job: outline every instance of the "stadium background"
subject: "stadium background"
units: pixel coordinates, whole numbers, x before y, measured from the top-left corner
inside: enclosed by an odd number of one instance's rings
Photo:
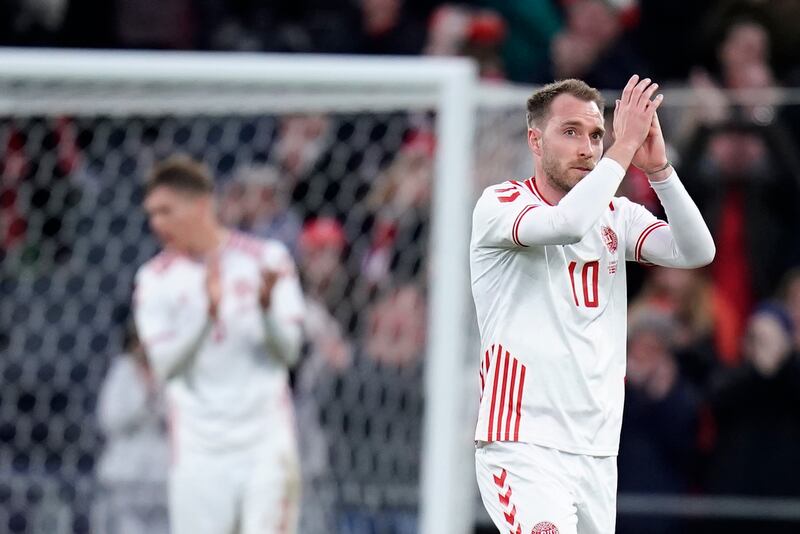
[[[305,359],[293,377],[304,452],[305,502],[302,532],[415,532],[418,497],[427,264],[435,117],[425,113],[373,113],[170,116],[0,116],[2,152],[0,191],[0,352],[0,532],[105,532],[120,514],[119,506],[135,506],[159,528],[162,473],[157,442],[135,441],[121,454],[110,443],[142,427],[160,428],[159,401],[155,391],[126,422],[118,409],[135,386],[108,373],[126,348],[133,272],[157,250],[139,206],[142,180],[153,161],[177,150],[204,159],[218,176],[221,213],[230,224],[285,241],[294,252],[313,304]],[[632,269],[630,365],[620,465],[620,532],[796,532],[798,528],[800,417],[800,247],[797,224],[800,118],[800,3],[791,1],[755,2],[555,1],[439,3],[430,1],[372,0],[331,3],[308,0],[273,6],[258,2],[210,0],[119,1],[17,0],[0,5],[0,44],[8,46],[469,56],[488,83],[538,84],[559,77],[576,76],[614,94],[634,71],[658,79],[670,90],[663,116],[671,157],[714,232],[719,254],[709,269],[688,273],[652,268]],[[524,147],[522,117],[500,111],[478,119],[475,190],[510,177],[493,171],[526,172],[500,163]],[[623,194],[659,211],[643,176],[631,171]],[[152,468],[124,474],[118,465],[137,461]],[[657,494],[686,500],[653,499]],[[730,500],[729,496],[770,499]]]

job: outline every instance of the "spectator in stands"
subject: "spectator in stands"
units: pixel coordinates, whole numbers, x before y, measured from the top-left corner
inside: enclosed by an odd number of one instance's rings
[[[420,18],[409,6],[407,0],[358,0],[361,11],[361,31],[354,52],[362,54],[373,54],[416,55],[421,53],[425,44],[426,30],[424,19]]]
[[[770,61],[771,55],[770,36],[765,26],[754,19],[738,19],[729,24],[725,30],[723,38],[716,51],[716,65],[712,74],[700,67],[693,69],[689,81],[691,86],[696,89],[699,100],[696,112],[688,115],[690,123],[700,122],[706,125],[718,124],[736,119],[757,124],[771,124],[778,120],[776,82]],[[747,90],[760,90],[762,94],[760,101],[756,103],[752,102]],[[720,89],[731,90],[724,94]]]
[[[145,0],[112,0],[115,15],[114,19],[115,33],[118,44],[121,48],[182,50],[196,48],[199,40],[196,26],[192,23],[197,13],[195,3],[190,0],[159,0],[158,9],[153,9],[153,5]]]
[[[634,322],[641,316],[648,318],[654,311],[666,315],[673,321],[672,344],[674,355],[679,364],[681,375],[698,388],[703,389],[718,367],[717,344],[725,342],[729,336],[723,335],[733,327],[733,317],[729,312],[729,307],[715,292],[706,272],[700,271],[654,267],[648,270],[646,279],[637,297],[631,302],[628,313],[630,322]]]
[[[23,184],[29,171],[30,163],[25,148],[25,137],[22,132],[8,124],[2,129],[5,140],[1,158],[2,168],[0,175],[0,225],[0,249],[3,259],[7,252],[12,250],[23,242],[27,225],[23,199],[21,197]]]
[[[505,22],[496,12],[489,10],[476,10],[463,6],[446,4],[441,6],[433,13],[429,25],[428,38],[425,48],[426,55],[441,56],[463,56],[471,58],[477,62],[480,76],[485,79],[499,80],[505,78],[500,48],[505,35]]]
[[[280,118],[278,129],[278,138],[275,144],[272,155],[284,177],[294,186],[300,178],[306,176],[312,169],[324,151],[330,148],[332,134],[330,124],[330,119],[324,115],[318,114],[308,114],[306,115],[289,115]]]
[[[702,127],[697,130],[686,151],[681,166],[681,173],[692,178],[686,182],[711,229],[717,245],[717,256],[711,268],[716,296],[730,305],[736,317],[730,340],[720,345],[720,356],[726,363],[735,363],[739,356],[736,340],[740,339],[754,302],[771,296],[781,275],[789,265],[790,258],[797,257],[795,207],[798,201],[797,185],[800,181],[800,164],[788,140],[788,134],[777,125],[757,126],[750,123],[734,122],[715,127]]]
[[[13,249],[24,265],[40,265],[65,264],[69,259],[76,241],[77,226],[80,215],[78,208],[93,187],[96,178],[87,171],[86,160],[77,141],[78,128],[72,118],[62,117],[51,121],[32,119],[24,131],[13,125],[5,127],[5,153],[1,157],[3,166],[0,177],[0,249]]]
[[[300,217],[290,208],[288,187],[275,167],[268,164],[255,164],[242,167],[235,171],[233,180],[225,189],[221,205],[221,212],[223,223],[266,239],[276,239],[286,245],[294,255],[301,228]]]
[[[299,268],[306,295],[304,325],[306,341],[303,358],[296,374],[294,386],[295,409],[300,431],[298,436],[303,484],[300,524],[300,532],[307,534],[326,534],[336,530],[336,485],[333,476],[329,454],[330,445],[341,438],[341,427],[330,434],[331,427],[322,424],[333,416],[332,411],[341,411],[334,386],[336,376],[347,371],[352,364],[353,347],[333,313],[344,312],[355,314],[356,310],[347,310],[352,304],[349,298],[347,274],[344,267],[343,256],[346,245],[343,228],[335,219],[323,218],[307,222],[300,237],[299,248]]]
[[[800,352],[800,267],[794,267],[784,275],[779,293],[782,303],[792,321],[794,336],[793,344],[796,352]]]
[[[707,32],[701,31],[708,12],[714,8],[714,2],[698,2],[694,0],[671,0],[667,2],[660,0],[636,0],[638,9],[635,13],[639,23],[635,31],[636,37],[636,46],[646,58],[647,64],[653,68],[653,75],[655,79],[684,84],[691,68],[696,65],[698,51]],[[681,39],[673,39],[676,29],[680,29]],[[671,46],[663,46],[668,40]]]
[[[338,422],[343,426],[331,429],[341,434],[333,448],[333,457],[341,494],[342,511],[338,531],[342,534],[413,534],[417,532],[417,517],[419,478],[419,449],[421,441],[423,378],[422,368],[425,345],[426,310],[424,290],[416,283],[406,283],[383,292],[367,312],[368,317],[352,367],[340,375],[337,388],[341,393],[339,400],[346,408]]]
[[[168,534],[166,483],[169,453],[165,425],[165,406],[161,393],[157,388],[142,347],[131,325],[128,331],[125,352],[113,359],[98,398],[97,415],[106,443],[97,470],[97,476],[101,489],[94,514],[97,531],[106,534]]]
[[[57,39],[63,24],[68,4],[67,0],[11,0],[0,3],[0,44],[4,46],[52,46]]]
[[[384,166],[393,159],[403,141],[402,135],[389,135],[389,131],[403,132],[407,118],[399,114],[370,114],[357,117],[334,115],[327,118],[297,117],[282,120],[279,129],[279,137],[274,149],[277,163],[293,183],[292,203],[304,220],[319,217],[335,217],[345,223],[350,245],[356,248],[361,244],[352,239],[362,234],[361,227],[369,213],[363,202],[371,184]]]
[[[304,225],[299,242],[299,260],[302,282],[308,299],[312,300],[327,313],[338,317],[341,324],[350,330],[361,305],[355,301],[357,297],[351,276],[346,269],[345,258],[347,251],[347,241],[342,224],[333,218],[319,218],[310,220]]]
[[[573,0],[566,7],[566,27],[555,36],[551,44],[552,79],[579,78],[594,87],[605,89],[621,89],[626,83],[632,71],[644,76],[648,74],[648,70],[643,60],[638,54],[623,26],[620,11],[611,3],[604,0]]]
[[[396,281],[398,276],[403,280],[408,280],[422,274],[423,267],[422,261],[427,251],[427,235],[433,180],[433,159],[435,147],[435,139],[432,133],[426,130],[417,130],[411,132],[393,161],[376,180],[366,200],[368,207],[374,215],[372,226],[370,246],[363,260],[362,275],[371,287],[387,287]]]
[[[546,83],[552,81],[549,56],[552,39],[562,27],[562,19],[557,3],[550,0],[527,0],[523,2],[510,2],[506,0],[471,0],[470,2],[500,15],[504,19],[505,29],[501,53],[501,61],[507,78],[516,82],[535,83]]]
[[[800,496],[800,465],[797,461],[797,445],[800,441],[800,359],[793,345],[794,326],[786,310],[777,304],[764,304],[759,307],[750,319],[743,348],[744,361],[741,367],[731,371],[721,378],[712,395],[712,406],[718,425],[718,438],[708,473],[708,490],[715,493],[768,496]]]
[[[655,310],[649,310],[641,313],[630,322],[628,336],[628,353],[624,415],[619,454],[619,491],[624,492],[649,493],[682,493],[688,491],[691,481],[688,475],[694,457],[697,433],[699,399],[695,391],[681,375],[674,352],[679,326],[670,316]],[[673,519],[650,517],[621,517],[617,529],[618,533],[668,533],[681,531],[681,525]]]

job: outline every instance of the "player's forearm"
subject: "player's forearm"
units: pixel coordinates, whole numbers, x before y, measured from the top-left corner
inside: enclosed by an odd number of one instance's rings
[[[266,342],[272,354],[279,358],[287,367],[292,367],[298,362],[302,340],[302,332],[299,323],[292,321],[275,317],[273,313],[268,311],[263,314],[263,321],[266,337]]]
[[[519,222],[518,236],[521,243],[527,245],[571,244],[580,241],[583,237],[607,209],[625,174],[625,169],[616,161],[610,158],[603,158],[594,169],[566,194],[556,207],[542,206],[527,213]]]
[[[665,210],[670,227],[656,230],[643,244],[642,253],[643,258],[658,264],[671,267],[696,268],[709,264],[715,256],[715,246],[710,232],[699,210],[678,177],[674,171],[667,179],[651,183]]]
[[[148,358],[153,368],[155,374],[161,381],[167,381],[186,371],[194,360],[202,342],[212,329],[214,323],[207,317],[203,322],[193,327],[173,330],[170,334],[147,348]]]

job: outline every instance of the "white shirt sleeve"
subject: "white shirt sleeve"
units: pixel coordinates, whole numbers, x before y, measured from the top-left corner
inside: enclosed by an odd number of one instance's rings
[[[113,359],[98,395],[97,414],[100,427],[107,438],[126,433],[134,429],[148,414],[148,391],[131,356],[127,354],[122,354]]]
[[[665,181],[651,183],[665,209],[669,223],[659,220],[643,207],[630,202],[631,213],[626,242],[626,259],[668,267],[687,268],[696,268],[709,264],[715,256],[715,247],[711,234],[700,212],[674,171]]]
[[[142,268],[136,278],[136,287],[134,297],[134,315],[137,331],[145,349],[146,354],[155,375],[161,381],[169,380],[186,369],[197,352],[202,342],[211,330],[213,324],[207,314],[200,315],[183,312],[172,305],[165,290],[156,277]]]
[[[609,158],[603,158],[590,173],[574,186],[570,192],[566,194],[556,206],[543,206],[524,215],[518,224],[519,241],[523,246],[538,245],[570,244],[579,242],[600,217],[608,207],[625,174],[625,169],[615,161]]]
[[[265,247],[264,268],[278,272],[280,276],[272,291],[270,307],[263,315],[263,322],[266,334],[266,341],[272,352],[276,355],[288,366],[293,366],[297,361],[299,357],[302,339],[302,325],[304,310],[304,301],[296,268],[293,259],[284,245],[277,242],[271,242],[269,246]]]
[[[515,182],[505,182],[487,188],[479,199],[473,211],[472,230],[472,240],[482,246],[497,248],[512,248],[522,246],[518,243],[516,232],[517,226],[516,222],[529,211],[540,206],[540,201],[532,200],[530,196],[523,191],[523,186]]]
[[[501,247],[525,247],[533,245],[547,245],[570,244],[580,241],[608,207],[625,174],[625,170],[615,161],[609,158],[603,158],[596,167],[554,206],[548,205],[543,202],[530,202],[530,197],[522,194],[513,201],[504,201],[499,198],[504,192],[497,188],[489,188],[480,199],[473,215],[473,228],[481,233],[477,236],[483,245]]]

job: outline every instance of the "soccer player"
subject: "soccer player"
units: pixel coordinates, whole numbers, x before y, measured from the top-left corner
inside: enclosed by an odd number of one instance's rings
[[[716,253],[712,238],[698,210],[666,158],[664,142],[656,111],[663,99],[656,84],[633,75],[615,106],[613,126],[615,141],[603,158],[603,99],[597,91],[577,79],[552,83],[535,92],[527,102],[528,144],[535,158],[535,176],[521,181],[512,180],[487,188],[475,206],[470,251],[471,280],[482,344],[480,359],[481,400],[476,433],[476,472],[482,500],[497,528],[508,534],[611,534],[615,530],[616,462],[622,418],[626,356],[626,260],[690,269],[708,264]],[[669,223],[659,220],[641,206],[614,195],[630,163],[644,170],[664,207]]]
[[[302,297],[294,264],[284,245],[274,241],[257,239],[223,228],[215,214],[212,178],[202,164],[177,156],[157,166],[147,181],[144,204],[152,229],[164,250],[140,268],[136,278],[135,315],[137,328],[156,376],[166,384],[173,456],[169,476],[169,505],[172,534],[295,533],[299,498],[299,468],[287,369],[298,359],[301,337]]]

